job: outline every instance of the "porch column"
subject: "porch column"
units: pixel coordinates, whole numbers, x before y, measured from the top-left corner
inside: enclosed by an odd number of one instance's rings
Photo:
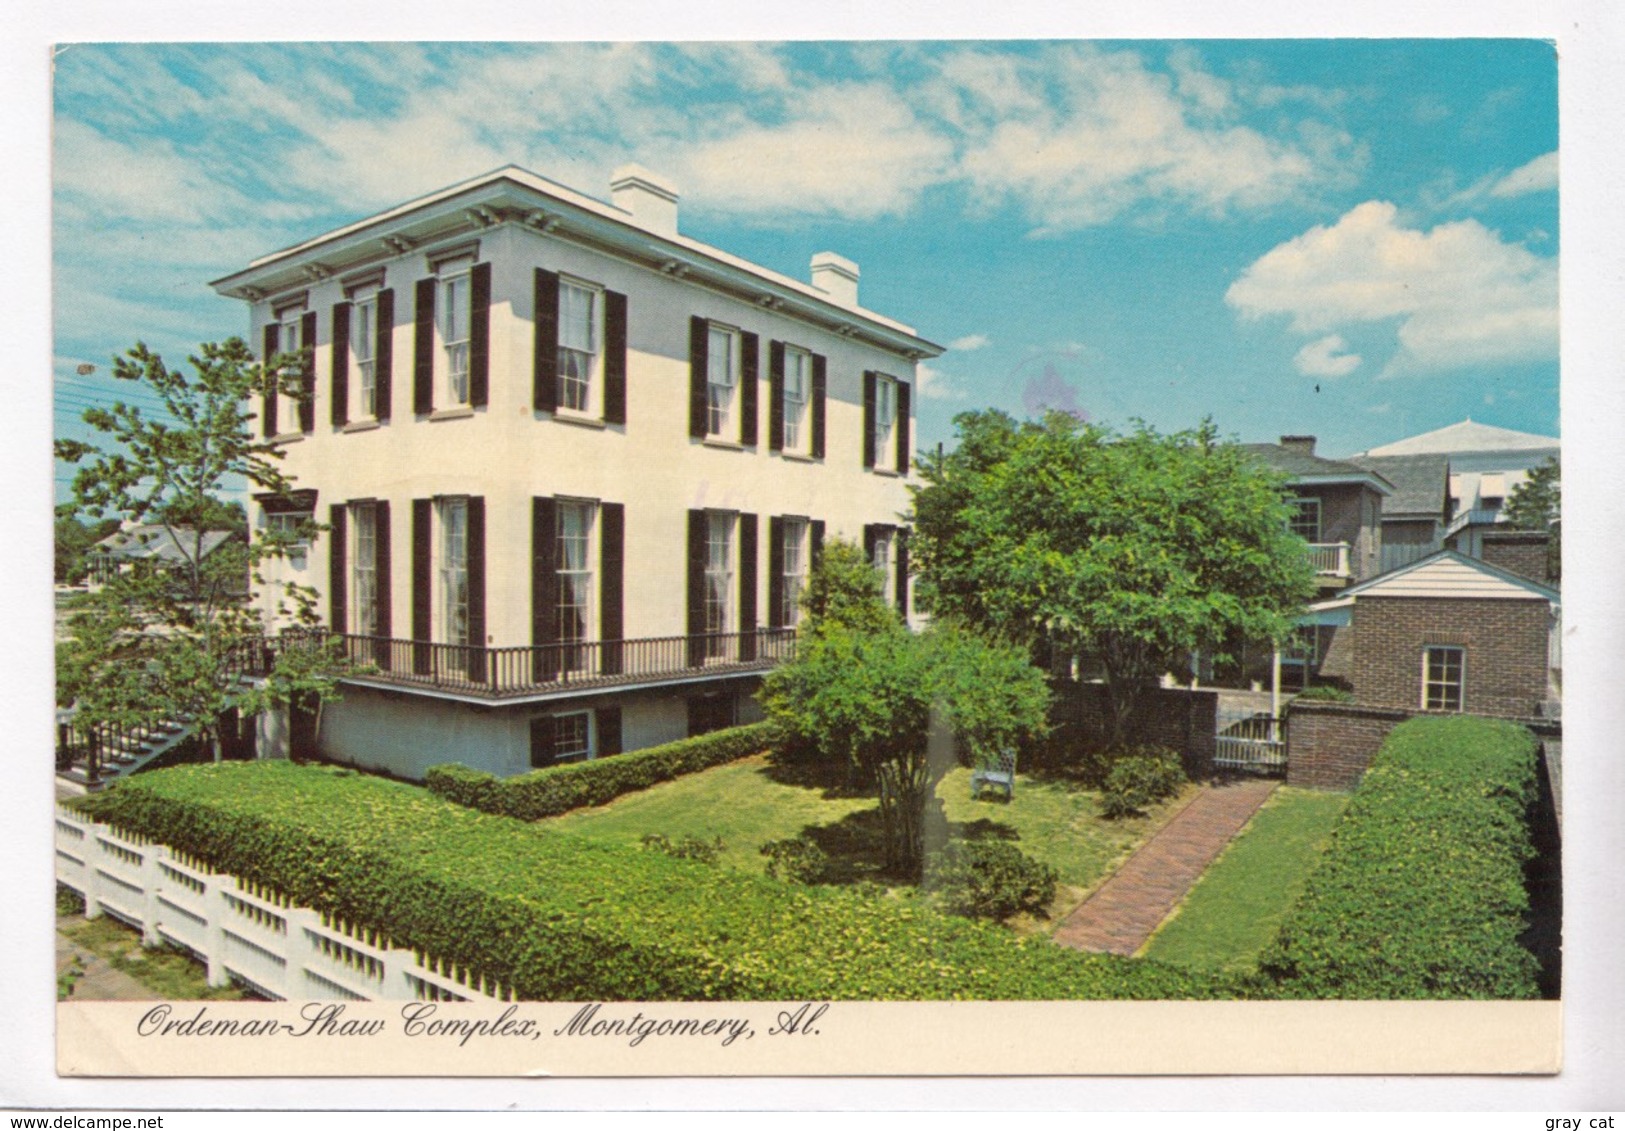
[[[1280,715],[1281,658],[1281,651],[1278,643],[1273,645],[1272,658],[1271,703],[1271,713],[1273,717],[1278,719]]]

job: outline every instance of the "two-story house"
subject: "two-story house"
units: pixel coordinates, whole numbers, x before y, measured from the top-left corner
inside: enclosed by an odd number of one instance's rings
[[[311,349],[304,398],[265,398],[261,428],[285,444],[293,494],[255,499],[254,521],[271,526],[310,516],[329,527],[287,571],[320,590],[328,623],[357,665],[311,740],[324,756],[417,779],[432,764],[458,760],[498,774],[640,748],[751,717],[759,675],[793,649],[799,594],[826,538],[863,542],[906,618],[910,586],[906,532],[916,362],[942,352],[908,326],[860,306],[858,265],[828,252],[812,256],[809,282],[792,279],[680,234],[676,189],[635,165],[616,171],[607,204],[511,165],[263,257],[213,285],[249,304],[253,338],[267,354]]]

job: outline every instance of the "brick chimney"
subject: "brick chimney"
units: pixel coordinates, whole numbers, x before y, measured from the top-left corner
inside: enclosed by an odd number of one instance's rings
[[[1316,437],[1312,435],[1284,435],[1280,437],[1279,446],[1290,451],[1311,456],[1315,455]]]
[[[614,206],[628,212],[642,226],[659,234],[670,236],[677,235],[678,201],[680,197],[675,186],[660,176],[636,164],[627,164],[613,171],[610,188]]]
[[[830,251],[815,253],[811,260],[810,273],[812,285],[828,294],[831,300],[840,305],[851,308],[858,308],[858,284],[860,272],[857,264]]]

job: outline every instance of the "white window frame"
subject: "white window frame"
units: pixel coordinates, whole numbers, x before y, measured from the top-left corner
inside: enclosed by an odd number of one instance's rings
[[[564,764],[568,761],[593,760],[598,757],[598,740],[596,724],[596,712],[589,710],[563,712],[542,716],[532,720],[532,724],[546,720],[552,735],[552,743],[547,760],[538,760],[534,744],[530,754],[532,768],[544,768],[551,765]],[[564,759],[560,759],[558,747],[558,722],[564,719],[581,720],[581,730],[586,744],[582,749],[567,754]]]
[[[1465,712],[1466,648],[1459,645],[1426,645],[1422,651],[1422,667],[1421,706],[1423,710],[1459,713]],[[1456,653],[1456,680],[1435,679],[1432,674],[1432,659],[1436,653]],[[1454,707],[1447,704],[1450,688],[1454,688],[1456,701]],[[1434,705],[1434,688],[1440,689],[1440,705]]]
[[[468,566],[468,496],[447,496],[435,499],[435,547],[434,638],[437,643],[459,645],[477,644],[469,637]]]
[[[360,636],[377,636],[376,614],[378,601],[377,580],[377,542],[376,507],[373,502],[350,503],[350,597],[348,615],[350,633]]]
[[[598,506],[590,500],[562,499],[556,502],[555,564],[558,592],[557,616],[558,640],[561,645],[589,644],[599,639],[596,593],[598,558],[596,543]],[[581,529],[578,535],[581,558],[580,568],[566,569],[567,556],[566,539],[567,515],[582,515]],[[574,603],[565,605],[565,594],[573,590],[572,579],[581,580],[580,636],[568,636],[566,610],[578,608]],[[560,650],[562,670],[569,672],[581,671],[590,665],[593,650],[564,647]]]
[[[737,407],[741,377],[741,332],[736,328],[713,322],[707,324],[707,438],[729,440],[737,438]],[[718,351],[718,342],[724,343],[726,350]]]
[[[737,547],[736,524],[737,516],[734,512],[708,511],[706,527],[707,552],[704,573],[704,630],[707,636],[707,658],[724,658],[729,652],[728,641],[716,637],[735,631],[738,576],[736,557]]]
[[[807,581],[810,524],[807,519],[786,517],[781,520],[781,572],[780,583],[782,608],[778,610],[780,623],[785,627],[792,628],[798,625],[801,612],[800,600]]]
[[[376,403],[377,308],[378,286],[365,286],[353,292],[349,328],[349,354],[354,380],[350,382],[348,416],[351,421],[363,422],[377,420]]]
[[[558,341],[556,360],[556,402],[558,411],[567,415],[576,415],[597,419],[603,417],[603,387],[605,312],[605,294],[602,286],[568,276],[559,276],[559,304],[557,313]],[[567,343],[566,318],[567,296],[573,292],[584,296],[589,303],[585,342]],[[579,396],[570,396],[574,386],[579,386]]]
[[[436,404],[454,408],[470,406],[471,402],[471,369],[472,279],[473,257],[461,257],[438,264],[435,317],[438,348],[436,354]]]
[[[896,431],[898,404],[898,379],[885,374],[876,374],[875,381],[874,435],[875,465],[876,469],[890,469],[895,463]]]
[[[288,546],[286,559],[294,568],[303,568],[306,562],[306,554],[309,544],[308,536],[301,536],[299,530],[301,526],[314,523],[314,512],[279,511],[277,512],[263,512],[263,528],[268,535],[281,528],[296,537]]]
[[[794,454],[809,455],[811,446],[811,430],[808,420],[812,391],[812,356],[810,351],[787,344],[784,349],[783,398],[782,402],[783,436],[782,450]],[[792,392],[798,392],[800,396],[793,396]]]
[[[1311,544],[1321,544],[1323,530],[1321,500],[1318,496],[1292,496],[1288,501],[1294,512],[1288,516],[1287,528],[1290,533],[1303,537],[1305,541]],[[1302,528],[1308,525],[1307,516],[1313,513],[1313,538],[1306,534]]]
[[[888,606],[895,603],[895,565],[893,553],[894,549],[895,530],[881,528],[874,531],[871,558],[871,566],[879,572],[882,580],[882,597]]]
[[[285,354],[298,354],[312,344],[301,341],[301,330],[306,309],[304,305],[296,305],[277,312],[279,328],[278,341],[278,352]],[[300,397],[287,393],[279,385],[278,398],[277,431],[279,435],[295,435],[301,433]],[[314,365],[314,351],[310,362]]]

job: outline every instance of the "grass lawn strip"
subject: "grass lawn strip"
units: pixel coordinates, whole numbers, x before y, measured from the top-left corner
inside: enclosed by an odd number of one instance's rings
[[[1346,794],[1281,787],[1206,872],[1140,952],[1147,957],[1188,967],[1242,971],[1252,969],[1300,894],[1309,875],[1349,800]]]
[[[243,1000],[245,995],[237,986],[210,987],[205,968],[186,952],[169,946],[144,947],[140,932],[107,914],[90,920],[76,915],[58,916],[56,929],[72,942],[106,960],[110,966],[134,979],[162,1000]]]

